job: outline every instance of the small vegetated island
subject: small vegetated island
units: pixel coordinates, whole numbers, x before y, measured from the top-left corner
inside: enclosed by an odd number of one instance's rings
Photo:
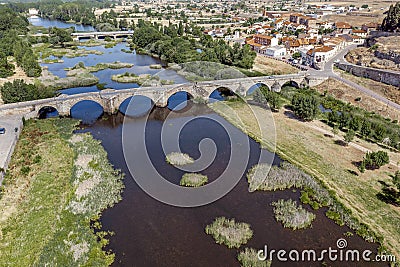
[[[296,201],[291,199],[285,200],[281,199],[276,202],[273,202],[275,216],[276,220],[282,223],[285,228],[290,228],[294,230],[307,228],[310,227],[312,222],[315,218],[314,214],[304,209],[301,205],[297,205]]]
[[[180,181],[180,185],[182,186],[193,187],[198,187],[202,186],[208,182],[208,177],[204,175],[197,173],[185,173]]]
[[[207,234],[212,235],[216,242],[216,243],[225,245],[229,248],[238,248],[242,245],[247,243],[249,239],[253,236],[253,232],[251,229],[249,224],[242,222],[236,222],[235,219],[228,219],[224,217],[217,217],[212,224],[206,226],[205,231]]]
[[[237,257],[237,258],[240,263],[242,267],[270,267],[272,262],[269,260],[260,260],[258,257],[258,251],[252,248],[245,248],[245,250],[240,252]],[[263,256],[265,255],[260,255]]]
[[[166,155],[166,160],[169,164],[178,166],[190,164],[194,163],[194,159],[189,156],[188,154],[184,153],[177,152],[173,152]]]

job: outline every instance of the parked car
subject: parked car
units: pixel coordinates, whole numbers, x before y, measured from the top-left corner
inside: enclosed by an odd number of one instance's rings
[[[5,134],[6,130],[5,128],[0,128],[0,134]]]

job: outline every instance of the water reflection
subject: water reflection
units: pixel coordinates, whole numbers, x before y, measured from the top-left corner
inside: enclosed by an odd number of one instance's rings
[[[168,100],[168,104],[167,105],[168,109],[175,111],[180,111],[189,105],[188,104],[189,100],[193,98],[190,94],[184,91],[180,91],[170,96]]]
[[[68,23],[61,21],[57,20],[53,20],[37,17],[29,17],[28,20],[31,24],[35,26],[39,26],[47,28],[49,27],[66,28],[74,27],[76,31],[95,31],[94,27],[93,27],[89,25],[84,25],[80,24],[80,25],[73,23]]]
[[[119,111],[123,114],[127,116],[134,117],[136,117],[144,115],[150,112],[153,107],[154,103],[153,102],[150,98],[143,96],[139,95],[137,96],[129,97],[122,102],[119,108]]]
[[[75,104],[71,109],[70,113],[72,118],[78,119],[82,121],[83,124],[93,124],[99,118],[100,118],[103,113],[103,109],[101,105],[98,103],[94,101],[88,100],[84,100]]]

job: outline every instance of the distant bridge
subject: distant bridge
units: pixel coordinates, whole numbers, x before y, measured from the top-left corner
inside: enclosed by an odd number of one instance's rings
[[[115,39],[118,38],[126,38],[134,33],[134,31],[110,31],[108,32],[75,32],[71,33],[71,37],[72,36],[74,40],[87,39],[103,39],[106,37],[111,37]]]
[[[37,117],[42,108],[53,107],[58,111],[59,115],[68,116],[72,107],[79,102],[86,100],[91,100],[101,105],[104,112],[112,114],[118,112],[120,106],[123,101],[133,96],[144,96],[149,98],[156,106],[163,107],[167,106],[169,98],[177,92],[185,91],[192,98],[198,98],[208,100],[211,94],[216,90],[229,90],[239,95],[244,96],[249,94],[249,90],[256,85],[265,85],[271,90],[276,91],[280,91],[283,86],[287,84],[300,88],[306,86],[314,86],[323,82],[327,78],[317,77],[312,77],[303,72],[299,74],[257,77],[233,79],[211,81],[154,87],[147,87],[119,90],[109,89],[98,92],[93,92],[71,95],[61,95],[57,97],[32,101],[1,105],[0,108],[0,115],[15,114],[15,113],[24,114],[28,117]]]

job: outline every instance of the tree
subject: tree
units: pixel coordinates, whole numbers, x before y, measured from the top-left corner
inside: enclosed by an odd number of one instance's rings
[[[6,82],[0,89],[2,97],[4,103],[13,103],[33,100],[52,97],[54,96],[54,91],[50,88],[40,88],[33,84],[27,84],[22,80],[15,80],[12,82]]]
[[[253,100],[257,102],[265,105],[268,104],[273,111],[279,111],[283,104],[280,96],[277,92],[271,91],[268,87],[261,85],[255,92],[253,96]]]
[[[64,46],[64,43],[72,41],[71,33],[68,30],[55,27],[51,27],[50,29],[49,27],[49,33],[50,39],[49,37],[50,42],[54,45],[57,44],[61,44],[59,45]]]
[[[381,29],[384,31],[392,31],[390,32],[397,31],[400,27],[400,2],[398,2],[394,5],[391,5],[387,13],[387,15],[383,20],[381,25]]]
[[[319,102],[317,98],[313,95],[309,95],[301,93],[296,93],[293,97],[291,102],[293,110],[296,115],[302,119],[307,121],[311,121],[316,118],[316,117],[319,113]]]
[[[293,52],[292,58],[297,59],[301,58],[301,53],[299,52],[295,52],[294,54]]]
[[[355,136],[355,132],[353,131],[355,130],[349,129],[346,134],[345,133],[344,139],[347,145],[352,141],[353,141],[353,140]]]
[[[366,168],[369,169],[378,169],[386,164],[390,163],[389,162],[389,156],[387,152],[383,151],[379,151],[375,152],[367,152],[361,164]]]
[[[5,78],[10,76],[13,75],[14,71],[14,65],[9,63],[5,54],[0,51],[0,78]]]

